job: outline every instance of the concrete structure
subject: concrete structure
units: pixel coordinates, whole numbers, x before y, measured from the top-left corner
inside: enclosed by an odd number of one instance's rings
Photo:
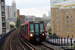
[[[69,1],[71,0],[50,0],[51,6],[51,7],[55,7],[53,5],[57,3]]]
[[[6,20],[6,32],[7,34],[10,30],[10,25],[9,21]]]
[[[65,3],[65,5],[64,6],[62,6],[64,3],[59,7],[59,4],[58,4],[58,7],[51,8],[51,28],[52,28],[52,32],[54,34],[54,33],[62,37],[70,37],[70,38],[72,37],[75,38],[75,31],[74,31],[75,30],[75,8],[73,7],[70,8],[70,6],[74,6],[75,4],[74,1],[73,2],[71,2],[72,5],[70,5],[70,2],[68,6],[68,3]],[[65,8],[64,6],[66,6]],[[67,8],[68,7],[68,8]]]
[[[0,34],[5,34],[6,32],[6,24],[5,11],[5,0],[0,0],[0,4],[1,2],[0,7]]]
[[[25,23],[29,21],[34,21],[35,20],[35,16],[25,16]]]
[[[19,20],[19,14],[20,16],[19,10],[17,10],[17,17]]]
[[[21,24],[25,23],[25,16],[24,15],[20,15],[19,17],[20,23]]]
[[[16,4],[14,0],[12,3],[12,6],[6,6],[6,15],[7,19],[9,22],[14,21],[16,24],[17,18],[17,13]]]

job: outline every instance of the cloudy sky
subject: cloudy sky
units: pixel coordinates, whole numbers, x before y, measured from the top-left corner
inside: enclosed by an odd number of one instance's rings
[[[18,9],[20,9],[20,14],[23,15],[33,15],[38,17],[42,17],[43,14],[46,14],[48,17],[48,11],[50,11],[50,0],[15,0],[17,8]],[[14,0],[6,0],[6,5],[12,6],[10,5],[12,5],[12,1]]]

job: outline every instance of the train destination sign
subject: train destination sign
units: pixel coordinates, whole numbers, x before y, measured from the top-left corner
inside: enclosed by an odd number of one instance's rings
[[[35,23],[39,23],[38,20],[37,22],[33,22]]]

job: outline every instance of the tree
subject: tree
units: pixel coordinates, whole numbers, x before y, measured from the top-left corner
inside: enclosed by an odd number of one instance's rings
[[[11,31],[14,27],[14,25],[10,24]]]
[[[51,28],[49,28],[48,31],[49,34],[53,34],[51,32]]]
[[[39,17],[35,17],[35,20],[42,20],[46,22],[44,23],[47,23],[52,20],[50,19],[43,19]]]
[[[16,23],[16,27],[17,29],[20,25],[20,22],[18,18],[17,19]]]
[[[35,20],[43,20],[39,17],[35,17]]]
[[[56,36],[55,32],[53,35]]]

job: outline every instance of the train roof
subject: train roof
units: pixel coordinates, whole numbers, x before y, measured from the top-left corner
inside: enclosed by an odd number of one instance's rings
[[[35,21],[31,21],[29,22],[34,22],[39,21],[37,20]],[[41,22],[40,20],[39,22]]]
[[[42,21],[29,21],[20,25],[22,26],[26,24],[28,24],[28,22],[32,23],[33,22],[44,22]]]

